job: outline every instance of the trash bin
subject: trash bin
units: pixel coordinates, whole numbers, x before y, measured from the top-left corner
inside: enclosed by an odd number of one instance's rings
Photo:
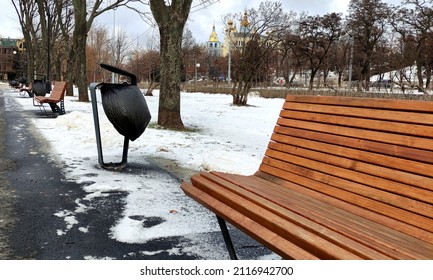
[[[46,86],[44,81],[39,79],[37,79],[33,81],[32,86],[32,93],[37,96],[45,96],[46,94]]]
[[[151,115],[143,94],[137,86],[137,80],[135,75],[119,68],[105,64],[101,64],[101,67],[121,75],[129,77],[131,84],[125,83],[118,84],[112,83],[91,83],[90,89],[96,137],[98,152],[98,160],[102,167],[109,169],[121,169],[126,166],[129,140],[133,141],[140,137],[145,130],[151,119]],[[118,163],[105,163],[103,159],[102,144],[100,133],[99,121],[96,96],[96,88],[100,89],[103,108],[108,119],[119,133],[125,137],[124,142],[122,161]]]

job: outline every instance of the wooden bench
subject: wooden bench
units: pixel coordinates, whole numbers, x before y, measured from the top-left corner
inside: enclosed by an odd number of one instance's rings
[[[264,157],[258,171],[254,175],[246,176],[218,172],[200,173],[191,177],[191,183],[183,182],[181,186],[184,192],[216,214],[231,258],[237,258],[225,223],[226,220],[286,259],[433,259],[433,102],[383,99],[305,96],[287,96]]]
[[[39,106],[40,109],[47,115],[48,115],[48,113],[45,109],[44,104],[48,104],[51,108],[51,114],[57,114],[62,115],[66,113],[65,111],[64,102],[64,98],[66,90],[66,82],[60,81],[58,81],[54,83],[54,85],[53,90],[49,96],[35,96],[33,100],[33,105],[35,106]]]

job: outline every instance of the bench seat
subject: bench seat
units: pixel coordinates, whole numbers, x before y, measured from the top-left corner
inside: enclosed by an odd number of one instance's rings
[[[46,111],[43,105],[48,103],[51,109],[51,114],[57,114],[62,115],[66,113],[65,111],[64,102],[64,98],[66,91],[66,82],[62,81],[57,81],[54,85],[53,89],[49,96],[34,96],[33,103],[34,106],[38,106],[46,115],[50,115]]]
[[[213,212],[221,219],[229,222],[286,259],[433,259],[433,102],[380,99],[349,98],[345,97],[287,96],[266,152],[258,171],[253,175],[247,176],[217,172],[204,172],[191,176],[191,182],[183,182],[181,186],[184,192]],[[228,248],[231,241],[226,239]]]
[[[316,193],[316,198],[309,193],[305,194],[295,190],[300,188],[295,184],[283,184],[271,183],[265,179],[255,176],[245,176],[215,172],[195,174],[191,179],[195,187],[184,186],[184,191],[193,196],[201,203],[221,217],[237,226],[283,257],[289,259],[433,259],[433,244],[413,237],[362,217],[375,215],[367,210],[349,204],[342,208],[339,202],[331,197]],[[353,210],[358,214],[351,213],[343,208],[358,208]],[[263,227],[260,234],[255,235],[259,227]],[[241,225],[238,217],[242,217],[243,221]],[[328,203],[334,199],[335,205]],[[376,215],[380,219],[382,215]]]

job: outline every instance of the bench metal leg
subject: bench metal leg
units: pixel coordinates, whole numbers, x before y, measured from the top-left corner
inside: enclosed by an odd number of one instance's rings
[[[228,230],[227,225],[225,220],[217,215],[217,219],[223,236],[229,255],[231,260],[236,260],[238,259]]]
[[[60,104],[60,106],[55,103],[49,103],[50,106],[53,114],[57,113],[57,114],[61,115],[65,114],[65,110],[64,108],[63,101],[61,101]]]

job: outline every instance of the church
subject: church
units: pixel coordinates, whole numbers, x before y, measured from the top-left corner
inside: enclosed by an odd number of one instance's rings
[[[207,49],[208,55],[215,57],[227,57],[231,48],[241,47],[250,37],[251,31],[250,23],[248,20],[248,15],[246,10],[241,21],[240,20],[239,28],[234,24],[232,19],[228,19],[224,33],[224,43],[218,40],[218,36],[215,30],[215,23],[213,26],[212,31],[209,37],[207,44]]]
[[[212,31],[206,44],[207,63],[205,63],[208,77],[214,80],[224,81],[229,81],[231,77],[231,55],[235,52],[236,48],[241,48],[251,37],[251,29],[246,10],[243,16],[239,23],[239,28],[230,18],[225,25],[224,36],[223,43],[219,39],[215,27],[215,23],[213,24]]]

